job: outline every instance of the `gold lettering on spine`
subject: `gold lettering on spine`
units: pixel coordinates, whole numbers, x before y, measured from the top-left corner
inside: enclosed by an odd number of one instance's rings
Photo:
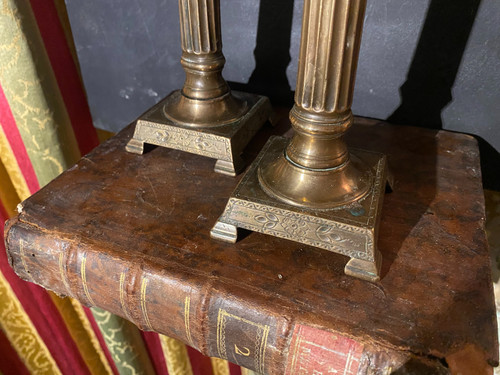
[[[234,346],[235,350],[235,353],[239,355],[242,355],[247,357],[251,354],[250,349],[246,348],[248,347],[243,347],[243,350],[241,349],[235,344]]]
[[[190,297],[186,297],[185,300],[184,309],[184,313],[185,327],[188,341],[191,346],[194,346],[193,343],[190,328],[190,321],[189,317],[190,311]]]
[[[132,320],[129,315],[128,311],[125,304],[125,286],[124,288],[125,276],[126,276],[125,272],[122,272],[120,276],[120,284],[119,288],[120,296],[120,301],[122,309],[125,315],[128,320],[132,321]]]
[[[87,284],[86,275],[86,268],[87,254],[84,254],[82,258],[81,267],[81,274],[82,282],[85,294],[87,298],[91,305],[95,306],[95,303],[90,295]]]
[[[266,325],[264,328],[263,335],[259,349],[260,354],[259,359],[260,357],[260,362],[258,367],[260,371],[260,373],[264,373],[265,367],[265,353],[267,346],[267,342],[269,331],[269,326]]]
[[[353,360],[353,357],[351,351],[349,351],[348,354],[345,366],[345,374],[351,374],[351,368]]]
[[[217,347],[218,353],[220,358],[225,359],[227,360],[227,356],[225,342],[225,319],[224,314],[226,313],[225,310],[219,309],[219,312],[217,320]]]
[[[59,263],[59,268],[60,276],[67,291],[67,295],[71,295],[71,293],[64,266],[64,254],[62,251],[59,255],[59,260],[58,265]]]
[[[152,326],[149,319],[147,311],[146,298],[148,280],[147,278],[143,278],[141,284],[141,307],[144,320],[147,326],[150,330],[153,330]]]
[[[24,251],[24,242],[21,238],[20,240],[20,247],[19,245],[20,250],[21,260],[25,271],[31,281],[34,282],[33,278],[29,270],[28,269],[26,261],[26,257]]]
[[[295,345],[293,349],[292,362],[291,368],[294,369],[295,369],[298,351],[301,345],[302,339],[300,335],[300,329],[299,327],[298,337],[295,343]]]
[[[256,370],[260,373],[265,373],[265,356],[267,345],[267,341],[270,328],[268,325],[262,325],[229,313],[223,309],[219,309],[217,321],[217,348],[219,356],[224,359],[227,359],[227,353],[225,332],[225,328],[227,323],[227,319],[233,319],[257,328],[257,333],[254,341],[255,349],[254,357]],[[250,356],[251,352],[249,351],[247,355],[242,352],[243,356]],[[234,349],[239,349],[236,344]],[[244,349],[248,349],[245,346]]]

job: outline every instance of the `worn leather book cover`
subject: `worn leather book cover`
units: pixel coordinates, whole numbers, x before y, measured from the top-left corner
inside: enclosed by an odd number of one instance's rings
[[[343,275],[347,258],[334,253],[258,233],[242,233],[236,245],[211,240],[209,233],[241,176],[233,178],[213,173],[214,160],[165,148],[155,148],[140,156],[124,151],[133,128],[129,127],[85,157],[21,205],[17,216],[6,224],[6,243],[10,263],[20,277],[63,295],[72,296],[87,305],[100,307],[129,320],[145,330],[153,330],[180,340],[210,356],[220,357],[263,374],[374,374],[435,373],[490,374],[498,361],[496,322],[487,245],[484,230],[484,205],[477,145],[473,137],[442,131],[436,131],[366,122],[355,125],[347,138],[351,146],[386,153],[393,178],[393,191],[385,195],[378,245],[383,257],[381,282],[371,283]],[[254,156],[260,146],[258,138],[250,147],[246,157]]]

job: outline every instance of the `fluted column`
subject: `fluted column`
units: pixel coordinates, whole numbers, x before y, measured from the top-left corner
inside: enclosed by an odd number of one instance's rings
[[[353,120],[351,106],[366,0],[305,0],[297,82],[295,100],[295,104],[290,113],[291,122],[295,132],[293,137],[275,161],[260,166],[258,174],[260,185],[267,194],[290,204],[310,208],[331,208],[349,204],[367,195],[373,180],[370,170],[361,159],[354,155],[350,155],[342,136],[351,125]]]
[[[181,39],[182,50],[187,53],[202,54],[214,53],[222,49],[220,24],[219,0],[179,0],[180,13]]]
[[[227,83],[222,75],[225,59],[222,52],[222,44],[219,0],[179,0],[180,25],[182,54],[181,63],[186,74],[186,78],[182,89],[177,92],[166,101],[164,107],[164,115],[178,125],[201,128],[210,128],[233,123],[245,113],[248,108],[247,103],[233,96]]]
[[[179,0],[182,56],[181,62],[186,74],[186,80],[182,92],[186,97],[203,100],[216,98],[229,92],[229,88],[221,73],[225,62],[222,52],[222,44],[220,20],[220,9],[219,0]]]
[[[386,159],[384,155],[359,149],[349,152],[343,139],[343,135],[351,125],[353,120],[351,108],[366,0],[304,0],[304,10],[295,103],[290,113],[290,117],[295,133],[291,141],[284,137],[271,137],[232,195],[223,214],[211,231],[211,237],[231,242],[236,242],[238,227],[252,230],[350,256],[344,273],[373,282],[380,280],[381,256],[375,245],[386,178]]]
[[[295,105],[290,114],[291,121],[296,132],[286,151],[287,157],[300,166],[316,169],[334,168],[348,161],[348,152],[342,136],[352,122],[351,108],[356,70],[362,30],[366,0],[305,0],[297,82],[295,100]]]
[[[181,64],[187,77],[182,88],[174,91],[139,118],[136,124],[133,138],[126,145],[128,151],[140,154],[144,153],[144,144],[153,144],[218,159],[213,170],[219,173],[234,176],[241,171],[245,164],[240,154],[253,136],[269,117],[271,110],[270,102],[266,97],[243,92],[232,92],[222,75],[225,59],[222,52],[222,44],[219,0],[178,0],[179,8],[181,47],[182,51]]]

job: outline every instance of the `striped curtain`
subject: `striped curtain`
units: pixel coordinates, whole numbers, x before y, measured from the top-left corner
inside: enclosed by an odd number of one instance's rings
[[[93,126],[80,77],[63,0],[0,0],[0,221],[4,221],[15,214],[17,204],[28,197],[74,163],[98,144],[98,136]],[[142,332],[129,322],[99,308],[87,308],[70,298],[61,298],[33,284],[21,281],[13,272],[7,262],[2,230],[0,232],[0,374],[207,374],[251,374],[251,372],[219,359],[209,358],[173,339],[150,332]]]

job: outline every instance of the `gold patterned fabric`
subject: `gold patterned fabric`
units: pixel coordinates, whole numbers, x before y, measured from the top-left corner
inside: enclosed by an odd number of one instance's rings
[[[175,339],[162,335],[160,337],[163,350],[166,359],[169,375],[192,375],[193,373],[189,359],[187,353],[186,346],[181,342]]]
[[[0,23],[2,39],[0,49],[0,81],[24,144],[40,185],[43,186],[78,160],[80,156],[75,137],[70,125],[71,123],[63,101],[42,40],[38,30],[36,21],[28,1],[4,0],[0,11]]]
[[[97,134],[93,127],[78,69],[78,64],[63,0],[0,0],[0,218],[2,222],[16,213],[16,206],[74,163],[98,144]],[[182,343],[176,340],[154,334],[143,334],[132,323],[98,308],[87,309],[74,299],[61,298],[35,285],[20,280],[8,265],[2,237],[0,244],[0,350],[8,349],[12,355],[2,357],[0,361],[0,373],[10,374],[15,367],[15,374],[150,374],[239,375],[240,371],[231,370],[226,361],[196,355]],[[202,357],[206,359],[202,367],[198,359]]]
[[[102,332],[109,351],[110,351],[116,366],[120,373],[139,373],[147,375],[155,373],[140,335],[136,327],[128,321],[99,308],[93,307],[92,312]]]
[[[29,371],[34,374],[61,374],[61,373],[51,354],[18,300],[4,276],[0,273],[0,327],[5,333],[14,348],[20,356]]]
[[[81,156],[70,117],[67,111],[30,2],[23,0],[0,0],[0,215],[4,220],[15,213],[16,205],[71,165]],[[62,299],[39,288],[19,280],[8,266],[3,250],[0,266],[0,310],[0,327],[20,360],[30,373],[45,373],[52,374],[72,372],[98,374],[115,374],[93,328],[79,303],[69,299]],[[84,94],[81,87],[74,87],[77,96],[79,91],[84,99]],[[87,128],[97,137],[90,121]],[[50,18],[50,4],[46,3],[47,14]],[[1,360],[0,371],[2,367],[7,361]]]

